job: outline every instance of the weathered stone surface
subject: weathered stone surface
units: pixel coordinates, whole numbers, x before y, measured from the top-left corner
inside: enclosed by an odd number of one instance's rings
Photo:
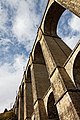
[[[80,0],[54,0],[56,1],[66,8],[70,10],[78,16],[80,17]]]
[[[14,110],[17,116],[18,116],[18,120],[51,120],[49,119],[58,120],[80,120],[80,104],[79,106],[80,98],[80,41],[73,51],[57,36],[57,31],[56,33],[57,25],[58,21],[61,15],[66,9],[67,8],[77,15],[80,16],[80,0],[49,0],[44,16],[39,29],[38,32],[37,37],[35,42],[31,53],[29,59],[26,69],[24,73],[20,88],[18,94],[16,98],[16,101],[14,105]]]
[[[58,102],[57,107],[59,114],[61,120],[79,120],[79,118],[76,112],[76,110],[73,103],[72,102],[72,101],[68,93],[64,95],[62,99]]]

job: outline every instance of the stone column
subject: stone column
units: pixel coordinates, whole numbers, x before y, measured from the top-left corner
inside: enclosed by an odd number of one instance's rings
[[[18,116],[18,103],[17,99],[16,99],[14,107],[14,111],[17,116]]]
[[[45,35],[43,35],[41,41],[40,39],[40,43],[42,50],[42,52],[45,60],[46,66],[50,77],[52,75],[57,65],[58,66],[63,66],[64,63],[70,54],[71,52],[70,48],[58,37],[54,37]],[[62,58],[60,57],[63,56]]]
[[[24,120],[24,119],[23,110],[24,112],[23,105],[23,101],[21,93],[21,91],[19,91],[19,103],[18,116],[18,120]]]
[[[46,73],[45,66],[40,64],[32,64],[31,67],[31,71],[32,85],[33,93],[34,107],[35,120],[47,120],[47,117],[45,109],[44,104],[42,97],[49,86]],[[46,79],[47,82],[45,82]]]
[[[26,120],[27,112],[27,90],[26,92],[27,87],[26,80],[24,80],[24,120]]]
[[[28,74],[26,78],[24,75],[24,120],[31,120],[31,118],[33,111],[33,101],[32,88],[32,84],[31,79],[30,68],[27,72],[27,74]]]

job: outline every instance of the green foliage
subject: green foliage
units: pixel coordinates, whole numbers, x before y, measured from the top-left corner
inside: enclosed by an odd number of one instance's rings
[[[0,120],[17,120],[17,116],[15,114],[11,109],[10,111],[6,111],[6,112],[0,114]]]

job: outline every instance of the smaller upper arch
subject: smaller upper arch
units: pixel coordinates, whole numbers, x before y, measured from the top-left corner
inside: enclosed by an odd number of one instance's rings
[[[26,75],[26,82],[31,82],[31,73],[30,66],[28,66],[28,69]]]
[[[57,25],[60,17],[65,10],[65,8],[64,8],[56,2],[53,2],[50,7],[45,17],[44,24],[44,33],[50,35],[54,36],[57,35],[56,28],[57,30]]]
[[[24,83],[22,83],[21,86],[21,97],[24,97]]]
[[[36,46],[35,47],[34,54],[34,58],[33,62],[39,64],[45,64],[45,63],[42,51],[41,47],[40,42],[37,42]]]

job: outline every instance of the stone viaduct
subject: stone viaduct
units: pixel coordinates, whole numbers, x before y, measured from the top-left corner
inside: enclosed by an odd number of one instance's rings
[[[73,51],[59,38],[56,32],[57,24],[62,13],[67,9],[71,11],[79,17],[80,17],[80,0],[48,0],[48,2],[42,21],[37,33],[37,35],[32,51],[30,54],[26,69],[24,72],[22,81],[14,104],[13,109],[18,117],[18,120],[80,120],[80,41],[78,42]]]

